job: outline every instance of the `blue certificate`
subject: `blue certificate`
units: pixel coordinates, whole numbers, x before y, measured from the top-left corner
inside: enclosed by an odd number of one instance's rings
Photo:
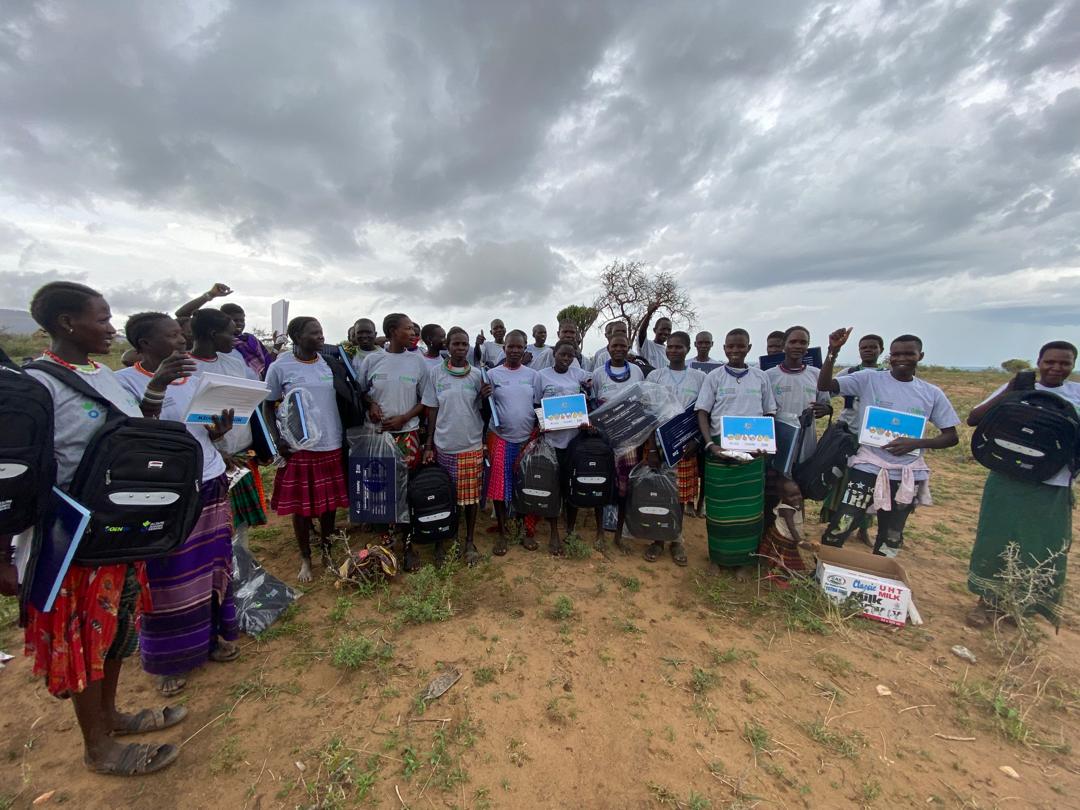
[[[691,405],[681,414],[660,425],[655,433],[666,463],[670,467],[674,467],[685,454],[686,447],[692,440],[701,440],[701,434],[697,422],[695,405]]]
[[[764,416],[729,416],[722,416],[720,443],[722,449],[750,452],[760,451],[776,453],[776,443],[775,424],[772,417]]]
[[[589,424],[586,400],[585,394],[575,394],[555,397],[546,397],[541,400],[541,410],[543,418],[543,426],[545,430],[556,430],[577,428],[582,424]]]
[[[925,430],[927,418],[919,415],[868,405],[864,410],[859,439],[860,444],[876,447],[883,447],[896,438],[910,438],[921,439]]]

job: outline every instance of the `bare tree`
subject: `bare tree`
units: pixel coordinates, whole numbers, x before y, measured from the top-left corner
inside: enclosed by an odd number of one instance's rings
[[[696,320],[696,313],[691,304],[688,294],[681,289],[675,276],[668,272],[649,272],[645,262],[615,260],[602,271],[600,279],[602,291],[592,305],[608,320],[621,319],[627,323],[628,333],[632,338],[638,334],[642,325],[662,314],[685,321],[688,328],[692,328]]]

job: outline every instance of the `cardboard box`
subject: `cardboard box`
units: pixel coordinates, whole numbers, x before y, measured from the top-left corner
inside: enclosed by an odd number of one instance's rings
[[[825,593],[834,601],[840,603],[852,595],[862,603],[864,617],[885,623],[904,626],[910,614],[914,624],[921,623],[914,606],[910,584],[903,566],[894,559],[855,550],[822,546],[817,552],[818,563],[815,576]]]

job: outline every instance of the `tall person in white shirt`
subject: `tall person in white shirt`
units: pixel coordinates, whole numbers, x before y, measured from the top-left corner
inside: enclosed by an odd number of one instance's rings
[[[672,331],[672,322],[670,318],[661,317],[656,320],[654,328],[654,335],[651,340],[647,339],[647,334],[650,318],[646,317],[642,322],[638,330],[637,339],[640,357],[654,368],[661,368],[665,366],[667,361],[665,350],[665,344]]]

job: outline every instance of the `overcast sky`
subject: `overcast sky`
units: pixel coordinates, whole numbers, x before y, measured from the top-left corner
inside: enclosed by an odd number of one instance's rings
[[[116,314],[174,306],[222,280],[256,325],[268,325],[271,301],[286,296],[293,314],[314,314],[335,338],[356,318],[402,309],[415,320],[475,329],[502,315],[512,329],[545,321],[553,334],[559,307],[593,300],[597,272],[613,258],[640,259],[678,274],[694,296],[700,329],[749,328],[759,349],[770,329],[805,323],[818,344],[830,328],[923,335],[929,362],[974,365],[1033,355],[1045,339],[1080,339],[1080,2],[653,2],[268,2],[5,2],[0,10],[0,307],[25,308],[35,287],[54,278],[79,279],[106,292]]]

